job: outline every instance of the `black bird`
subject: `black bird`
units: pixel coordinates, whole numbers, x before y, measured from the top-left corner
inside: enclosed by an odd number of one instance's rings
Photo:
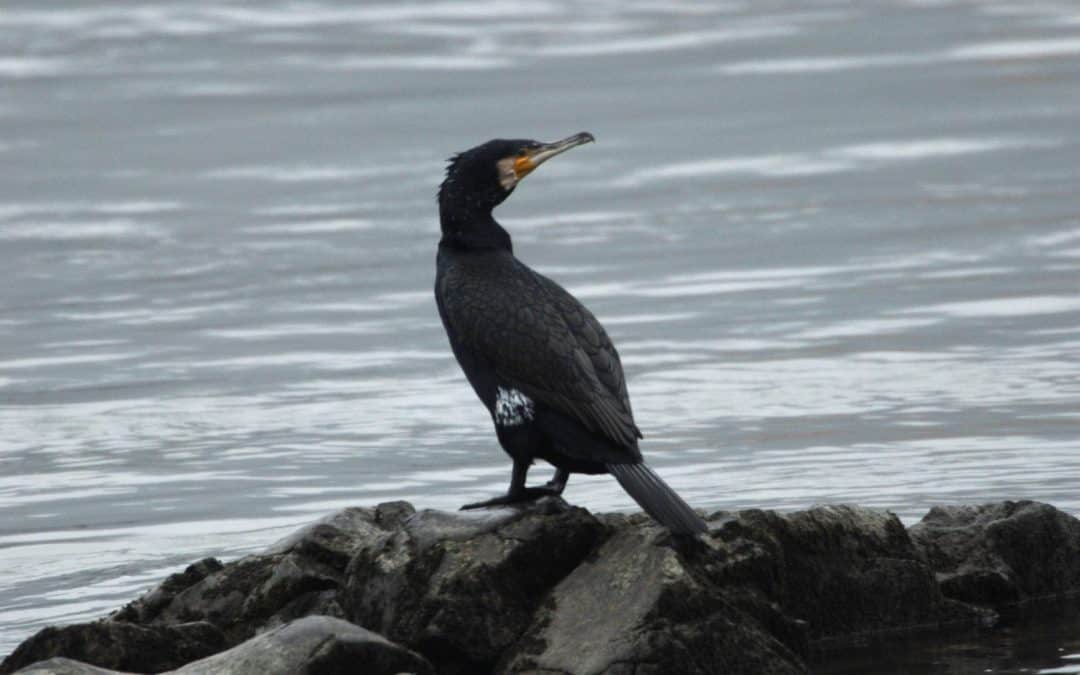
[[[492,210],[511,194],[520,181],[544,161],[595,138],[584,132],[547,145],[531,140],[493,140],[451,157],[438,197],[442,235],[438,249],[435,294],[439,312],[455,356],[476,393],[491,414],[500,444],[513,460],[512,477],[507,495],[462,507],[466,509],[531,500],[546,495],[561,495],[571,472],[591,474],[611,473],[647,513],[674,532],[688,534],[706,531],[704,521],[644,463],[637,442],[642,436],[634,421],[620,359],[606,332],[591,312],[558,284],[528,267],[514,256],[510,234],[493,219]],[[553,480],[543,486],[525,487],[526,473],[536,457],[557,467]]]

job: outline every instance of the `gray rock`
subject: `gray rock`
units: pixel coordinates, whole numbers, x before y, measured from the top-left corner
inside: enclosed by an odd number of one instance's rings
[[[561,673],[577,675],[614,675],[742,673],[792,675],[808,672],[800,657],[756,619],[729,600],[722,585],[701,572],[709,551],[700,545],[681,548],[665,531],[649,523],[607,518],[616,532],[592,555],[554,588],[543,604],[524,636],[496,670],[501,673]],[[774,612],[763,599],[757,598],[762,613]]]
[[[188,664],[165,674],[182,675],[394,675],[404,673],[431,675],[435,670],[422,656],[389,641],[377,634],[336,618],[323,616],[308,616],[261,634],[231,649]],[[32,665],[18,672],[22,675],[123,675],[120,671],[104,669],[64,658],[52,658]]]
[[[270,556],[249,556],[233,562],[177,594],[159,610],[150,623],[154,625],[166,625],[188,621],[206,621],[223,628],[229,647],[254,635],[275,608],[270,598],[266,597],[266,590],[276,591],[272,599],[277,601],[278,608],[290,599],[283,596],[288,584],[297,585],[295,566],[283,555]],[[280,565],[285,569],[279,574],[275,574]]]
[[[17,671],[18,675],[130,675],[119,671],[101,668],[78,661],[62,657],[55,657],[47,660],[38,662]]]
[[[260,652],[298,660],[312,636],[322,634],[328,651],[318,667],[333,673],[335,654],[360,654],[358,625],[377,632],[436,663],[440,673],[542,672],[553,673],[802,673],[810,645],[834,648],[861,641],[868,634],[924,630],[958,622],[986,622],[995,612],[971,603],[998,605],[1026,598],[1080,590],[1080,522],[1047,505],[1028,502],[936,509],[908,533],[893,514],[850,506],[825,506],[788,514],[754,510],[710,515],[710,533],[698,538],[674,537],[642,515],[595,517],[554,497],[516,507],[469,512],[417,511],[403,501],[345,510],[304,528],[260,553],[224,565],[209,558],[167,578],[161,585],[102,621],[39,631],[0,664],[0,674],[38,662],[37,672],[91,673],[93,666],[139,672],[162,672],[244,643],[229,663],[269,667]],[[363,631],[364,650],[390,643]]]
[[[114,613],[110,618],[117,621],[143,624],[148,623],[159,614],[162,609],[172,602],[176,595],[223,568],[223,564],[214,558],[206,558],[189,566],[182,572],[170,575],[158,587]]]
[[[295,553],[309,559],[321,562],[336,570],[343,572],[351,558],[371,539],[378,536],[387,529],[394,527],[413,514],[416,510],[406,502],[387,502],[372,508],[351,507],[330,515],[302,528],[272,545],[264,552],[269,555]]]
[[[122,610],[121,615],[138,617],[141,622],[159,625],[198,620],[208,621],[222,628],[228,646],[237,644],[257,633],[309,614],[344,615],[336,597],[344,579],[344,569],[356,550],[381,531],[380,523],[393,521],[398,515],[412,513],[411,505],[392,503],[372,509],[347,509],[306,527],[273,545],[266,553],[247,557],[215,569],[181,588],[160,587]]]
[[[972,506],[935,507],[916,525],[911,528],[911,535],[934,570],[943,593],[960,601],[995,606],[1000,606],[1026,599],[1080,590],[1080,521],[1050,505],[1031,501],[1011,501]]]
[[[753,509],[735,514],[716,514],[713,537],[718,552],[710,571],[731,585],[757,587],[792,617],[807,622],[810,640],[853,638],[861,634],[919,626],[981,621],[983,614],[943,597],[932,573],[896,515],[856,506],[821,506],[787,515]]]
[[[375,630],[430,657],[445,672],[488,673],[500,654],[520,637],[544,593],[575,568],[603,536],[604,527],[584,509],[570,507],[560,499],[544,499],[522,507],[470,512],[421,511],[392,526],[359,551],[350,564],[344,604],[348,619]]]
[[[103,620],[90,623],[43,629],[19,645],[13,653],[0,664],[0,673],[10,673],[35,662],[61,656],[106,668],[147,673],[164,671],[219,651],[225,647],[224,638],[216,627],[206,622],[187,623],[170,626],[142,626],[125,622]]]
[[[174,672],[178,675],[393,675],[401,673],[432,674],[435,670],[423,657],[372,632],[337,618],[322,616],[307,616],[259,635],[229,650],[189,664]]]

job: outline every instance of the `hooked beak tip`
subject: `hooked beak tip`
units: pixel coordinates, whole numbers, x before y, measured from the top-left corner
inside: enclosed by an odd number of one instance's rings
[[[552,158],[566,151],[583,144],[596,141],[594,137],[590,132],[579,132],[579,133],[558,141],[540,146],[535,151],[528,155],[517,159],[514,163],[515,176],[519,180],[530,173],[541,164]]]

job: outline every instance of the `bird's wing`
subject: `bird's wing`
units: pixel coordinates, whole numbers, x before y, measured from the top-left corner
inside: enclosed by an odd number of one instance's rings
[[[557,306],[570,331],[578,338],[578,344],[587,355],[599,380],[609,392],[617,397],[626,413],[632,417],[632,411],[624,373],[619,355],[607,333],[595,316],[581,303],[557,283],[538,273],[533,273],[550,298]],[[641,437],[640,431],[636,431],[637,437]]]
[[[612,345],[594,317],[566,291],[515,261],[518,273],[500,276],[498,283],[483,283],[480,279],[462,280],[451,288],[440,288],[445,320],[451,325],[462,347],[492,366],[498,376],[523,391],[526,395],[579,421],[589,430],[599,433],[621,446],[633,448],[641,435],[633,420],[620,363]]]

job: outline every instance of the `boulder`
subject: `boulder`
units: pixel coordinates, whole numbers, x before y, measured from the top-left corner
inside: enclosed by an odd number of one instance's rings
[[[142,624],[148,623],[159,614],[163,608],[170,604],[176,595],[206,578],[209,575],[223,569],[224,565],[215,558],[206,558],[186,567],[184,571],[170,575],[156,588],[117,611],[110,618],[117,621]]]
[[[786,514],[757,510],[714,513],[707,518],[711,531],[696,538],[673,536],[642,514],[594,516],[555,497],[526,504],[469,512],[417,511],[404,501],[344,510],[301,529],[261,553],[224,564],[210,558],[197,562],[102,621],[38,631],[0,664],[0,674],[30,666],[35,673],[176,672],[329,672],[363,663],[367,673],[391,667],[444,673],[557,673],[565,675],[679,673],[804,673],[810,648],[842,649],[872,636],[992,621],[996,608],[1017,600],[1080,591],[1080,521],[1042,503],[1016,502],[934,509],[909,532],[892,513],[850,506],[822,506]]]
[[[644,519],[604,518],[614,533],[550,592],[525,634],[494,671],[501,673],[553,673],[581,675],[623,675],[739,673],[790,675],[809,672],[797,652],[805,649],[805,641],[797,638],[787,646],[753,614],[772,614],[778,623],[785,621],[767,601],[758,596],[756,613],[749,613],[730,600],[722,584],[705,573],[703,562],[710,555],[707,548],[675,539],[664,530]],[[797,626],[783,634],[799,635]]]
[[[219,651],[225,647],[224,637],[218,628],[206,622],[185,623],[169,626],[143,626],[127,622],[103,620],[89,623],[43,629],[19,645],[13,653],[0,664],[0,673],[10,673],[30,664],[57,656],[62,656],[105,668],[146,673],[155,673],[171,669]]]
[[[168,579],[159,587],[119,611],[112,618],[153,625],[166,625],[189,621],[207,621],[221,628],[228,646],[238,644],[259,632],[310,614],[343,616],[336,595],[344,580],[344,570],[355,551],[381,530],[378,523],[387,518],[411,514],[412,506],[398,502],[381,505],[373,509],[349,508],[307,526],[271,546],[263,554],[248,556],[224,566],[212,559],[207,559]]]
[[[263,633],[229,650],[189,664],[175,671],[176,675],[393,675],[403,673],[431,675],[435,672],[431,664],[418,654],[389,641],[382,636],[337,618],[324,616],[307,616]]]
[[[56,657],[38,662],[17,671],[21,675],[130,675],[119,671],[102,668],[78,661],[62,657]]]
[[[226,651],[190,663],[167,673],[175,675],[392,675],[404,673],[419,675],[433,675],[434,669],[424,658],[413,652],[390,642],[381,636],[337,618],[322,616],[308,616],[270,630]],[[17,672],[21,675],[122,675],[120,671],[104,669],[64,658],[52,658]]]
[[[973,506],[934,507],[920,522],[911,528],[911,535],[929,563],[944,594],[959,601],[997,607],[1023,600],[1080,590],[1080,521],[1048,504],[1029,501],[1006,501]]]
[[[891,513],[848,505],[829,505],[786,514],[752,509],[735,514],[719,513],[711,516],[716,553],[706,567],[730,586],[757,588],[791,617],[806,622],[810,640],[855,641],[860,635],[920,626],[933,627],[948,623],[984,621],[984,613],[944,598],[933,575],[898,518]]]
[[[522,507],[463,512],[422,511],[395,522],[386,522],[386,530],[370,539],[349,563],[344,603],[347,619],[379,632],[422,653],[438,664],[442,673],[488,673],[502,652],[521,637],[543,595],[577,566],[602,538],[605,530],[598,520],[583,509],[571,507],[559,498],[546,498]]]

